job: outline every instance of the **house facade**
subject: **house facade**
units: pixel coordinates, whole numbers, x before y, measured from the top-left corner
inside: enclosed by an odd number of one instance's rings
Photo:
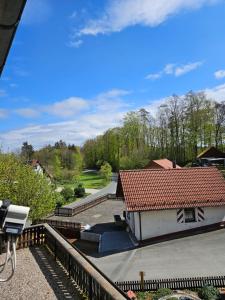
[[[123,198],[125,202],[126,212],[126,221],[135,237],[140,241],[166,235],[174,234],[188,230],[204,227],[210,225],[219,225],[225,223],[225,180],[219,171],[215,168],[182,168],[184,169],[121,171],[119,175],[117,191],[117,197]]]

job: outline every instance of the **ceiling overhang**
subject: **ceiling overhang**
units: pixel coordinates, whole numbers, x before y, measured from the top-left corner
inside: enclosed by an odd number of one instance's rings
[[[0,76],[2,72],[10,49],[12,44],[13,39],[15,35],[22,13],[26,3],[26,0],[0,0]]]

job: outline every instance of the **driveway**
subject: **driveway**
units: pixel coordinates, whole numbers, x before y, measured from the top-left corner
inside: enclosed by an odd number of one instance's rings
[[[140,270],[145,272],[145,279],[157,279],[193,277],[208,276],[214,276],[225,275],[225,229],[206,233],[193,236],[165,242],[111,255],[99,258],[89,257],[102,271],[114,281],[136,280],[140,280],[139,275]],[[118,243],[115,239],[114,243]]]

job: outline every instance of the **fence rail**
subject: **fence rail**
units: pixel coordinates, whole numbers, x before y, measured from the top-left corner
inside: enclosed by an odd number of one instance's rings
[[[211,285],[217,287],[225,287],[225,276],[215,276],[213,277],[204,277],[184,278],[166,279],[146,280],[142,283],[139,281],[130,281],[116,282],[116,284],[121,290],[125,291],[125,292],[129,290],[138,291],[155,291],[159,289],[160,288],[181,289],[199,288],[207,285]]]
[[[56,228],[73,229],[80,231],[81,227],[81,223],[65,221],[57,220],[48,219],[44,219],[40,221],[43,223],[46,223]]]
[[[121,290],[99,270],[77,249],[65,240],[63,236],[49,225],[45,224],[43,225],[36,225],[25,229],[22,235],[18,238],[17,249],[27,248],[26,247],[45,244],[50,251],[55,256],[55,260],[59,260],[67,272],[69,277],[73,279],[87,297],[92,300],[125,300],[130,298]]]

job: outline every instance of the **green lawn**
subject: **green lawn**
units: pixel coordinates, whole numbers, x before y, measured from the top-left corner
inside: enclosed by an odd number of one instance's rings
[[[100,189],[104,187],[106,185],[102,177],[96,172],[90,172],[86,173],[82,173],[79,177],[79,181],[82,182],[85,188],[89,188]]]
[[[106,186],[106,185],[102,177],[96,172],[89,172],[87,173],[81,173],[81,174],[77,180],[82,183],[83,183],[84,187],[87,188],[100,189]],[[70,181],[72,182],[67,182],[63,184],[61,183],[60,183],[56,186],[60,187],[60,186],[65,188],[66,187],[70,187],[68,188],[74,189],[76,182],[74,181]]]

